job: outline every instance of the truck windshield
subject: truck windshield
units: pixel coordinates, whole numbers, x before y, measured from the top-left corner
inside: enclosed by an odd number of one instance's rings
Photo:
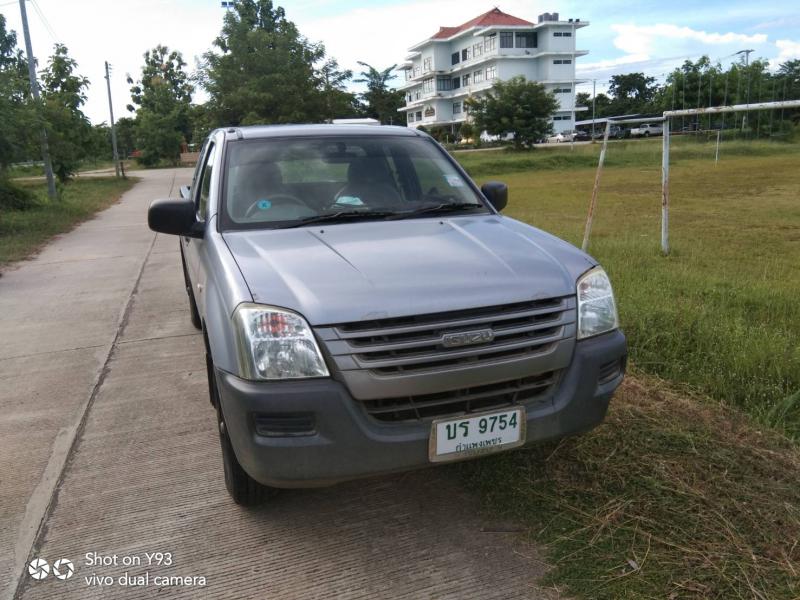
[[[275,138],[231,142],[227,150],[225,187],[221,216],[224,229],[246,229],[300,226],[312,222],[361,219],[410,218],[429,216],[440,210],[449,214],[487,210],[471,185],[436,146],[424,139],[389,136],[341,137],[327,136],[320,138]]]

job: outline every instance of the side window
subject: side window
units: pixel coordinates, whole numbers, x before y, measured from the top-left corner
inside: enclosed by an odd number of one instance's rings
[[[209,199],[211,186],[211,179],[213,170],[213,166],[216,152],[216,145],[212,143],[207,154],[205,164],[203,170],[198,201],[197,213],[199,220],[205,220],[207,216]]]

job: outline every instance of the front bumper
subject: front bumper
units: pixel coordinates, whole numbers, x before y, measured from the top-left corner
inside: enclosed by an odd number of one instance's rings
[[[287,488],[322,486],[360,477],[413,469],[430,465],[428,447],[431,426],[429,422],[392,424],[373,420],[351,396],[343,384],[331,378],[285,382],[251,382],[218,369],[217,380],[226,426],[238,460],[249,475],[266,486]],[[557,387],[551,404],[527,410],[526,444],[579,433],[591,429],[603,420],[611,397],[623,378],[627,349],[625,337],[619,330],[576,343],[573,359]],[[292,436],[267,436],[256,433],[256,415],[310,415],[314,428],[313,434]],[[620,371],[611,378],[605,377],[603,367],[619,360]]]

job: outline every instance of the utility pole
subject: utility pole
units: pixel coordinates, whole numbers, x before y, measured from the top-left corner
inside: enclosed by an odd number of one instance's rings
[[[111,134],[112,139],[113,157],[115,169],[115,173],[117,177],[120,177],[120,163],[118,149],[114,117],[110,83],[110,70],[109,63],[105,60],[105,78],[107,82],[108,101],[110,114]]]
[[[752,49],[747,49],[736,52],[735,54],[745,54],[745,68],[747,75],[747,83],[746,102],[749,106],[750,92],[750,88],[749,81],[750,83],[749,62],[749,54],[755,50]],[[744,133],[746,127],[747,119],[747,111],[743,112],[742,125],[742,130]]]
[[[595,110],[596,88],[596,79],[593,80],[592,109],[592,140],[594,140],[595,132]]]
[[[35,64],[26,11],[25,0],[19,0],[24,37],[28,62],[28,67],[31,91],[37,112],[41,115],[39,100],[40,100],[38,84],[36,77]],[[42,157],[44,164],[48,190],[48,196],[54,200],[57,196],[49,148],[46,131],[43,126],[40,135],[41,139]]]

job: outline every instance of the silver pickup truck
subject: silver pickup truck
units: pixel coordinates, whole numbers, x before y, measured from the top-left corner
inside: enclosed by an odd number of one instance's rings
[[[593,258],[554,236],[500,214],[507,201],[507,186],[493,181],[479,187],[431,137],[407,128],[348,125],[310,125],[231,128],[214,131],[204,145],[191,187],[183,187],[181,198],[153,201],[147,217],[153,231],[178,235],[192,322],[203,332],[211,403],[216,411],[227,488],[238,504],[254,504],[266,499],[271,488],[324,486],[349,479],[475,457],[588,430],[601,422],[626,367],[626,346],[608,277]]]

